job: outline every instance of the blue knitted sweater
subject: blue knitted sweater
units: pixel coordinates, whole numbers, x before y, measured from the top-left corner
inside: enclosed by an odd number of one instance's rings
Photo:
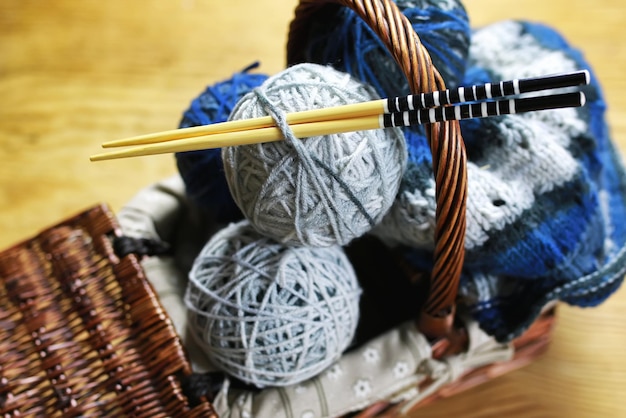
[[[466,256],[459,295],[461,304],[468,309],[486,331],[501,341],[507,341],[521,334],[534,320],[546,304],[559,300],[578,306],[596,306],[621,285],[626,268],[626,175],[619,155],[611,141],[605,118],[606,104],[598,81],[592,72],[591,83],[585,90],[587,101],[586,107],[464,121],[462,131],[468,153],[468,190]],[[537,23],[504,21],[473,32],[464,85],[590,68],[580,51],[572,47],[552,28]],[[415,264],[427,270],[430,264],[434,223],[434,183],[429,149],[425,138],[417,132],[408,132],[410,161],[403,186],[388,217],[377,227],[376,233],[390,244],[403,247],[404,253]]]

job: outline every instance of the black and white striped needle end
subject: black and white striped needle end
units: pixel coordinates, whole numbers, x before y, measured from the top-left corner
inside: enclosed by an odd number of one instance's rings
[[[385,128],[394,127],[402,127],[432,123],[454,120],[458,120],[524,113],[528,112],[571,107],[579,107],[584,106],[586,99],[584,93],[580,92],[568,93],[534,97],[485,101],[478,103],[469,103],[400,112],[390,113],[380,115],[379,120],[380,126]]]

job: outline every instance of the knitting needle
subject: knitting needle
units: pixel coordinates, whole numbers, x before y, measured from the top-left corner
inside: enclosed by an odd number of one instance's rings
[[[543,110],[584,106],[586,96],[581,92],[512,99],[505,99],[483,102],[416,110],[353,118],[299,124],[291,126],[294,136],[302,138],[348,132],[431,123],[449,120],[457,120],[488,117],[497,115],[514,114]],[[135,146],[130,148],[94,155],[90,159],[96,161],[169,153],[181,152],[276,141],[284,139],[282,132],[275,126],[246,131],[221,133],[166,142]]]
[[[408,111],[465,102],[497,98],[526,93],[552,89],[576,86],[589,83],[590,76],[587,70],[539,77],[512,80],[458,88],[401,97],[377,100],[354,104],[291,113],[287,114],[287,123],[292,125],[333,120],[346,119],[390,113]],[[262,117],[166,131],[106,142],[102,144],[103,148],[147,144],[222,133],[241,131],[270,127],[275,125],[274,121],[270,116]]]

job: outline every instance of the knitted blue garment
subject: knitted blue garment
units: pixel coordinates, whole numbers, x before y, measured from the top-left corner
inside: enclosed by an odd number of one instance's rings
[[[208,149],[204,150],[184,152],[176,154],[177,167],[186,187],[186,192],[191,201],[200,207],[210,212],[217,222],[226,223],[242,219],[242,214],[232,198],[224,174],[221,155],[221,149]],[[181,128],[226,122],[233,108],[244,95],[264,82],[269,76],[262,74],[248,72],[257,67],[259,63],[254,63],[240,72],[234,74],[231,78],[207,87],[205,91],[192,101],[189,108],[185,111],[179,126]]]
[[[619,287],[626,271],[626,175],[619,155],[611,141],[604,116],[606,105],[598,81],[592,73],[591,84],[583,89],[588,101],[584,107],[463,121],[462,130],[468,153],[468,192],[466,256],[459,294],[462,303],[480,323],[483,329],[501,341],[508,341],[520,335],[536,318],[547,303],[558,300],[577,306],[597,306]],[[477,30],[473,35],[464,83],[466,85],[590,68],[582,54],[551,28],[537,23],[505,21]],[[434,225],[434,183],[428,145],[422,137],[414,136],[410,142],[409,167],[394,206],[376,233],[390,244],[404,246],[405,255],[417,266],[429,268],[432,256],[432,236]]]

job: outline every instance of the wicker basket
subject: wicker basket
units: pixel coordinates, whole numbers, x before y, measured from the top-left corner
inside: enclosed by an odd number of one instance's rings
[[[142,270],[137,258],[133,253],[120,258],[114,253],[113,242],[120,234],[120,229],[110,211],[104,206],[98,206],[84,212],[0,253],[0,417],[72,417],[76,416],[141,417],[215,417],[212,407],[205,401],[193,406],[183,392],[184,378],[192,373],[182,345]]]
[[[216,415],[209,401],[186,395],[185,381],[193,373],[184,348],[134,254],[115,254],[113,243],[121,231],[106,206],[98,206],[44,231],[37,236],[0,253],[0,416],[64,416],[211,417]],[[427,279],[428,298],[415,314],[417,328],[432,341],[433,358],[441,359],[464,352],[468,346],[467,331],[457,325],[455,300],[464,257],[465,214],[467,189],[466,156],[458,122],[432,124],[427,129],[437,187],[436,241],[434,269]],[[288,47],[289,64],[302,61],[299,46],[313,16],[328,7],[350,7],[368,23],[389,49],[408,80],[413,94],[446,88],[411,25],[391,0],[301,0],[290,27]],[[554,309],[547,309],[525,334],[513,342],[515,353],[511,361],[478,367],[420,401],[416,407],[449,396],[531,362],[547,348],[554,319]],[[402,405],[385,401],[370,405],[357,416],[396,415]]]

